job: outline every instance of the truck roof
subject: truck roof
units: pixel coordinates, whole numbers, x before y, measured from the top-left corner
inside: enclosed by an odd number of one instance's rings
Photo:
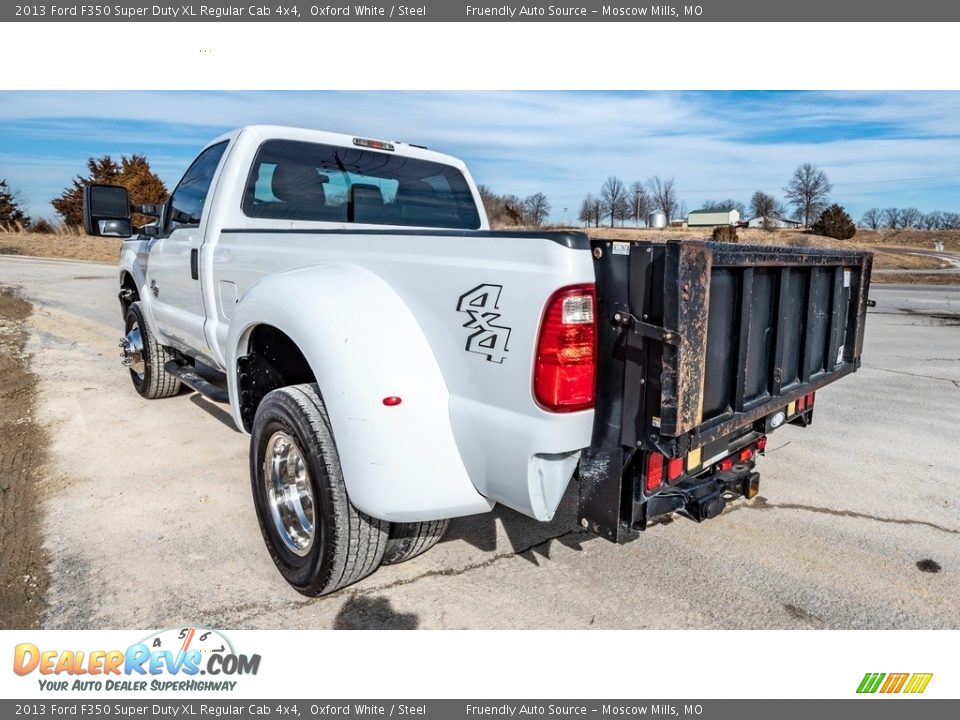
[[[247,125],[228,132],[211,141],[208,146],[229,139],[233,139],[244,133],[249,133],[259,138],[260,142],[275,139],[293,140],[349,147],[355,147],[354,139],[377,140],[391,144],[396,148],[391,151],[378,149],[374,147],[364,146],[364,150],[379,152],[389,152],[436,162],[456,167],[462,171],[466,170],[465,163],[458,158],[401,141],[358,135],[351,135],[321,130],[278,125]]]

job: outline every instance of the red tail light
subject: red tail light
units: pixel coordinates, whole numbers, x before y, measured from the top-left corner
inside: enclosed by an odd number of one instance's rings
[[[806,408],[806,396],[802,396],[796,400],[796,409],[798,413],[804,412]]]
[[[815,392],[811,392],[805,396],[805,402],[807,409],[813,408],[815,397]]]
[[[764,453],[767,442],[767,436],[763,436],[757,440],[756,447],[757,451]]]
[[[719,462],[719,468],[721,472],[725,472],[731,469],[734,463],[732,458],[726,457]]]
[[[673,482],[682,475],[683,472],[684,458],[671,458],[668,463],[667,475],[669,482]]]
[[[754,451],[752,447],[746,447],[741,450],[739,454],[739,460],[742,462],[749,461],[753,457]]]
[[[647,459],[645,486],[647,492],[653,492],[662,485],[663,479],[663,466],[664,456],[656,452],[650,452]]]
[[[596,369],[595,285],[590,284],[567,287],[555,293],[547,303],[539,334],[534,373],[534,395],[540,405],[553,412],[567,412],[591,408],[594,403],[594,392]]]

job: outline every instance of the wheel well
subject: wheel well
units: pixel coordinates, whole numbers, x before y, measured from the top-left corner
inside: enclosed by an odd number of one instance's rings
[[[247,354],[237,360],[237,383],[241,418],[245,429],[250,432],[258,405],[269,392],[284,386],[315,382],[314,374],[302,352],[291,338],[277,328],[267,325],[258,325],[251,333],[248,341]]]
[[[123,316],[125,317],[130,305],[140,299],[137,287],[133,278],[130,274],[125,272],[121,279],[121,288],[118,296],[120,301]]]

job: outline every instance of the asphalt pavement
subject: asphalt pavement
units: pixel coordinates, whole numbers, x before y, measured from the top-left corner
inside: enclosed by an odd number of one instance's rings
[[[140,399],[119,362],[120,322],[115,268],[103,265],[0,256],[0,285],[17,286],[34,305],[28,347],[41,389],[39,412],[50,438],[49,472],[42,484],[44,532],[51,561],[46,626],[66,628],[169,627],[188,622],[223,628],[960,628],[960,287],[875,285],[861,371],[817,393],[815,423],[808,429],[787,427],[771,435],[766,458],[760,458],[760,498],[733,503],[722,516],[700,526],[682,518],[653,527],[632,543],[618,547],[584,533],[575,524],[575,497],[569,492],[555,521],[543,525],[501,508],[488,515],[454,520],[448,538],[420,559],[381,570],[359,584],[326,598],[306,599],[284,584],[263,546],[250,496],[246,436],[236,431],[223,407],[189,394],[158,402]]]

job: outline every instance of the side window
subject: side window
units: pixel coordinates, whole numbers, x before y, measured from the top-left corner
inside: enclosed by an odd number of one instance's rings
[[[199,225],[206,198],[219,163],[228,143],[224,141],[203,151],[191,165],[171,196],[169,216],[167,222],[167,232],[169,233],[179,228]]]

